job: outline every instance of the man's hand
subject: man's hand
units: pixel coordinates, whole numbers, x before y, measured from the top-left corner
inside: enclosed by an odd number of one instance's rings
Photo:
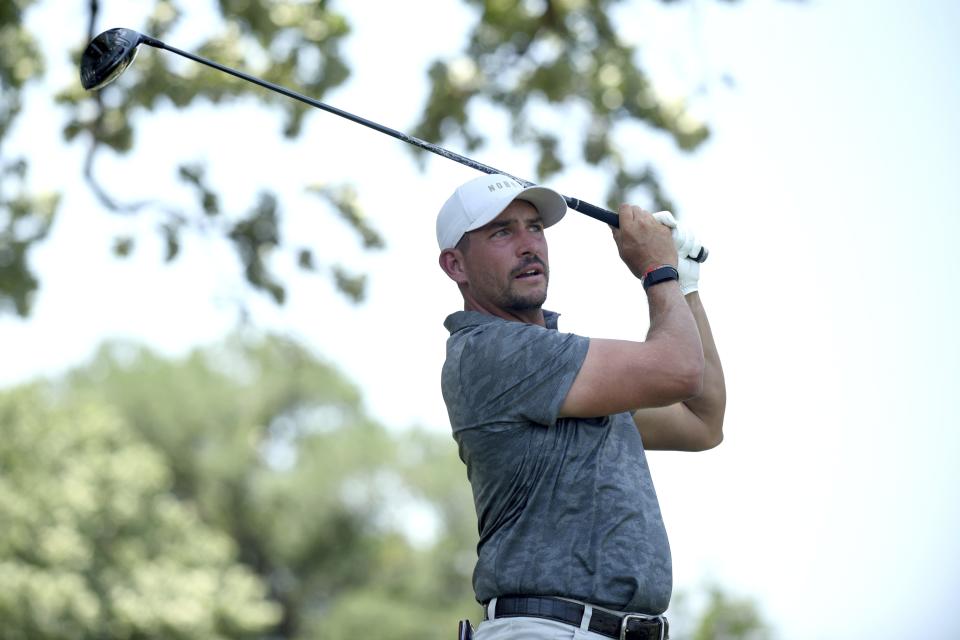
[[[678,254],[669,229],[648,212],[639,207],[625,204],[619,207],[619,228],[612,228],[613,234],[621,258],[637,278],[642,278],[649,269],[664,265],[678,265]]]
[[[698,290],[700,263],[691,258],[698,255],[702,246],[688,226],[679,224],[670,212],[666,211],[654,213],[652,217],[671,230],[673,240],[679,257],[678,268],[681,290],[684,296]]]

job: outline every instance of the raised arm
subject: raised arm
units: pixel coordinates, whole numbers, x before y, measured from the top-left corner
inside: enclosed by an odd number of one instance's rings
[[[698,292],[694,291],[685,297],[696,321],[702,343],[705,364],[702,389],[698,395],[678,403],[665,407],[640,409],[634,413],[634,420],[640,432],[644,447],[649,450],[701,451],[717,446],[723,439],[723,425],[726,401],[725,380],[719,356],[706,314]]]
[[[717,446],[723,439],[723,425],[726,401],[725,380],[718,352],[698,290],[700,264],[686,256],[699,254],[700,245],[689,227],[678,223],[669,212],[659,212],[653,216],[663,224],[671,228],[674,242],[680,256],[678,267],[681,289],[696,321],[701,339],[705,363],[702,390],[697,396],[666,407],[641,409],[634,413],[634,420],[640,432],[646,449],[700,451]]]
[[[585,360],[560,410],[560,416],[577,417],[595,417],[650,407],[664,407],[700,395],[703,379],[704,356],[698,328],[689,305],[684,301],[678,281],[667,281],[647,288],[650,318],[648,334],[645,342],[591,339]],[[678,265],[677,252],[669,229],[640,208],[624,205],[620,209],[620,228],[613,231],[621,258],[639,279],[649,270],[660,265]]]

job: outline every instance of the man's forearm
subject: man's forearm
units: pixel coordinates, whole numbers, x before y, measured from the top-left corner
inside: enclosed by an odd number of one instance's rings
[[[691,311],[699,333],[704,361],[702,390],[699,395],[684,402],[686,406],[720,436],[722,428],[725,409],[726,395],[724,375],[720,359],[707,316],[697,291],[684,296]]]
[[[664,345],[669,358],[676,360],[675,367],[681,372],[692,372],[698,377],[702,376],[704,361],[704,352],[701,341],[698,323],[692,314],[690,304],[685,304],[677,282],[666,282],[652,286],[647,292],[650,315],[650,323],[646,339],[647,345],[660,344]]]

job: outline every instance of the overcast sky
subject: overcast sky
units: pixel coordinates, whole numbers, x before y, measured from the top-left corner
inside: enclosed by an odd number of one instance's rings
[[[641,161],[656,162],[683,218],[713,252],[702,270],[701,291],[725,365],[729,397],[725,443],[704,454],[650,454],[651,464],[671,538],[678,590],[691,590],[711,579],[757,600],[783,639],[960,638],[960,434],[960,309],[956,300],[960,263],[954,244],[960,235],[960,38],[960,3],[933,0],[856,2],[845,0],[796,3],[750,0],[732,5],[701,0],[668,9],[632,1],[615,15],[626,36],[637,42],[665,92],[697,90],[696,113],[710,121],[714,135],[695,155],[682,155],[656,135],[630,130],[619,140]],[[370,411],[391,428],[419,424],[443,432],[449,428],[438,386],[445,338],[442,319],[461,304],[457,292],[436,266],[434,214],[453,187],[476,173],[438,157],[419,173],[403,144],[326,114],[313,115],[296,145],[281,140],[279,117],[244,104],[159,113],[138,128],[138,147],[152,152],[115,160],[105,156],[97,169],[119,196],[137,199],[176,188],[173,167],[185,160],[207,159],[227,209],[245,210],[264,184],[297,205],[286,230],[327,256],[370,271],[369,301],[356,308],[343,301],[323,278],[304,277],[282,263],[293,282],[286,307],[253,301],[256,324],[300,338],[362,385]],[[81,364],[104,338],[134,338],[172,355],[217,340],[231,330],[236,315],[228,300],[243,287],[230,250],[194,239],[172,267],[159,267],[162,248],[145,221],[135,258],[120,265],[108,257],[112,234],[128,224],[102,213],[79,180],[83,148],[61,146],[62,115],[43,102],[37,89],[6,152],[30,151],[35,185],[66,192],[54,233],[32,258],[44,282],[31,319],[0,318],[0,384],[7,385]],[[355,30],[347,45],[352,80],[324,100],[389,126],[410,130],[424,101],[426,63],[461,47],[469,16],[459,3],[384,3],[369,0],[345,3]],[[607,228],[572,211],[549,235],[552,273],[549,307],[562,312],[561,329],[591,336],[642,339],[647,325],[643,292],[618,260]],[[307,181],[354,182],[362,205],[390,244],[383,254],[363,255],[351,234],[299,187]],[[59,46],[76,42],[83,3],[46,2],[27,16],[48,46],[50,86],[59,87],[76,75]],[[530,154],[510,149],[502,119],[481,109],[477,115],[493,142],[474,157],[522,177],[533,175]],[[547,185],[589,201],[603,201],[604,175],[576,169]],[[168,42],[187,49],[211,29],[212,11],[194,6]],[[145,17],[135,3],[106,2],[99,27],[141,27]]]

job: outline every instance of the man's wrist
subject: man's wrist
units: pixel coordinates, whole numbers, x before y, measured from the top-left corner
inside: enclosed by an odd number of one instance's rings
[[[651,287],[664,282],[675,281],[679,281],[680,276],[676,267],[668,264],[648,268],[641,279],[644,290],[648,290]]]

